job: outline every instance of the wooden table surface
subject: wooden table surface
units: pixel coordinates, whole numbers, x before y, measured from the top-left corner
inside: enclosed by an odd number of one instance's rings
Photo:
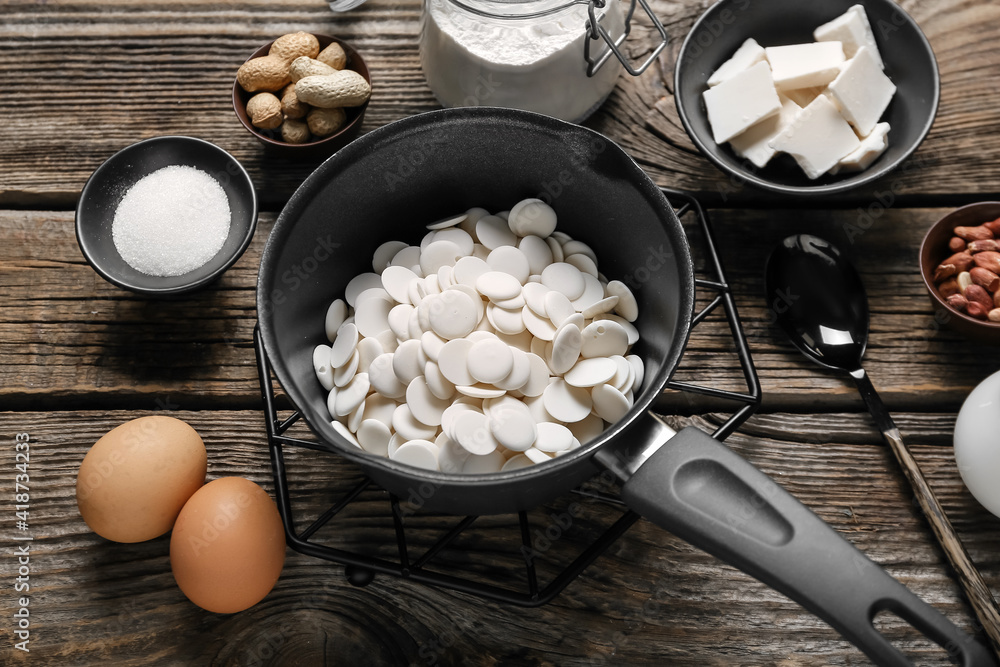
[[[345,37],[365,55],[376,82],[363,130],[437,107],[416,58],[420,0],[372,0],[345,15],[332,14],[322,0],[0,0],[0,330],[0,580],[0,664],[81,665],[550,665],[805,666],[869,664],[864,655],[788,598],[641,520],[549,605],[524,609],[382,575],[362,589],[348,583],[342,567],[291,551],[276,589],[254,608],[232,616],[207,613],[187,601],[170,575],[168,536],[135,545],[113,544],[90,532],[76,509],[75,474],[86,451],[105,431],[130,418],[168,410],[201,432],[209,451],[209,478],[241,474],[273,491],[253,350],[254,286],[261,253],[278,210],[315,165],[269,158],[237,122],[228,99],[236,68],[256,46],[284,32],[303,30]],[[660,185],[692,190],[707,203],[764,389],[761,410],[727,441],[907,586],[965,630],[976,633],[974,617],[901,476],[851,383],[802,359],[771,322],[762,297],[762,265],[771,247],[789,232],[813,231],[843,245],[861,272],[871,300],[872,330],[865,365],[970,553],[994,592],[1000,589],[1000,521],[978,505],[961,483],[951,449],[955,416],[967,392],[1000,366],[1000,349],[964,341],[935,318],[917,271],[917,248],[927,226],[956,205],[994,198],[1000,189],[1000,4],[978,0],[905,0],[902,4],[928,36],[941,66],[942,94],[938,120],[908,167],[833,203],[789,201],[731,185],[690,143],[675,114],[671,74],[679,42],[709,1],[656,0],[652,5],[673,39],[657,64],[639,78],[624,77],[604,107],[586,123],[620,143]],[[213,287],[177,302],[151,301],[112,287],[85,264],[74,237],[74,206],[86,178],[113,152],[139,139],[181,133],[210,140],[235,155],[250,171],[262,203],[259,228],[245,256]],[[15,437],[30,436],[30,654],[15,649],[16,557],[14,503]],[[724,323],[712,319],[695,330],[677,378],[742,389]],[[514,578],[509,538],[516,518],[494,516],[445,558],[445,567]],[[317,511],[358,478],[356,469],[333,456],[296,451],[288,457],[304,512]],[[348,547],[381,555],[395,543],[384,493],[371,490],[330,538]],[[614,504],[595,500],[553,551],[554,558],[586,544],[622,513]],[[725,405],[668,392],[658,407],[676,423],[716,424]],[[921,666],[948,664],[944,653],[889,623],[887,631]],[[654,34],[641,20],[628,49],[635,58],[649,52]],[[418,542],[454,521],[427,515],[415,523]],[[543,519],[573,499],[562,497],[533,513]],[[873,220],[863,214],[881,198],[883,207]],[[848,244],[848,233],[860,225],[864,233]]]

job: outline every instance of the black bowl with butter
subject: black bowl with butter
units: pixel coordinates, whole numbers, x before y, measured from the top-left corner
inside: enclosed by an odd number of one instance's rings
[[[825,0],[821,3],[795,0],[720,0],[702,15],[687,36],[679,52],[675,72],[675,100],[682,123],[697,148],[717,166],[738,182],[787,195],[822,195],[842,192],[876,180],[896,168],[913,153],[928,133],[936,115],[940,93],[940,83],[936,60],[929,43],[915,22],[893,0]],[[810,180],[788,155],[777,155],[764,168],[759,168],[733,151],[728,144],[715,144],[702,97],[712,73],[732,56],[746,39],[753,38],[764,47],[812,42],[814,29],[844,14],[851,6],[860,4],[864,8],[885,66],[885,73],[898,88],[882,119],[890,124],[887,150],[865,170],[858,172],[843,172]]]

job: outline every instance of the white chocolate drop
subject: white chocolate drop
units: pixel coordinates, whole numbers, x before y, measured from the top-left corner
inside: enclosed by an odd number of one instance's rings
[[[513,358],[510,348],[506,344],[494,338],[490,340],[485,340],[475,343],[470,349],[468,357],[468,366],[469,374],[478,381],[483,383],[492,384],[505,378],[511,371],[513,367]]]

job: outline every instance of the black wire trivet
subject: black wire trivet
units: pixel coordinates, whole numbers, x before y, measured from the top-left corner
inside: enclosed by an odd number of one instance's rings
[[[393,575],[424,584],[442,587],[518,606],[533,607],[548,603],[592,563],[640,517],[626,507],[614,494],[596,493],[599,498],[621,508],[622,515],[568,563],[545,586],[540,586],[532,552],[531,523],[527,512],[519,511],[520,542],[517,546],[523,555],[528,590],[519,590],[431,570],[426,567],[460,535],[471,528],[477,517],[469,516],[460,519],[424,552],[415,558],[411,557],[404,518],[398,498],[388,495],[397,543],[397,557],[393,560],[336,548],[313,540],[315,533],[336,517],[374,483],[366,479],[349,490],[305,528],[296,532],[283,447],[298,447],[334,455],[319,442],[287,436],[286,431],[302,417],[297,410],[284,420],[279,420],[270,368],[258,329],[254,329],[254,343],[278,508],[285,526],[288,545],[300,553],[344,565],[347,578],[354,585],[362,586],[370,583],[376,574]],[[663,188],[679,218],[692,215],[701,233],[701,243],[705,248],[706,271],[711,279],[695,279],[696,288],[716,294],[692,319],[692,330],[721,305],[728,324],[747,387],[747,393],[736,392],[685,382],[671,381],[666,385],[670,389],[734,401],[743,405],[712,433],[718,440],[724,440],[752,414],[760,403],[760,385],[730,288],[726,280],[707,214],[697,201],[686,193]],[[572,493],[595,497],[595,492],[578,489]]]

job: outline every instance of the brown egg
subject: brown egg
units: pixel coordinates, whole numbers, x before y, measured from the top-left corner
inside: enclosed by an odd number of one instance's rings
[[[202,439],[190,425],[173,417],[156,415],[135,419],[114,428],[97,441],[85,456],[78,473],[76,491],[79,510],[87,525],[96,533],[112,541],[127,543],[139,542],[155,538],[169,531],[184,504],[203,485],[207,469],[207,453]]]
[[[285,555],[285,538],[282,521],[275,504],[264,489],[249,480],[237,477],[216,479],[202,487],[189,500],[178,517],[171,537],[170,552],[171,567],[177,584],[190,600],[206,610],[218,613],[234,613],[249,608],[265,597],[275,584],[283,567]]]

